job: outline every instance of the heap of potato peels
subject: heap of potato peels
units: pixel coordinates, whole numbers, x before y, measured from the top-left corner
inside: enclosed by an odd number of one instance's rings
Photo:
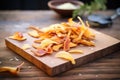
[[[38,38],[36,39],[35,40],[33,45],[32,43],[32,47],[36,48],[34,49],[36,50],[30,50],[37,56],[42,56],[48,54],[52,54],[53,52],[57,52],[55,56],[58,57],[66,59],[71,61],[73,65],[74,63],[75,65],[75,61],[74,59],[71,55],[71,53],[80,53],[84,52],[82,50],[78,50],[72,49],[70,48],[77,47],[78,45],[95,46],[94,42],[93,41],[95,38],[95,34],[89,29],[89,25],[87,21],[84,23],[80,17],[78,17],[79,21],[80,22],[74,22],[71,17],[70,19],[69,17],[68,22],[63,22],[59,24],[55,24],[51,25],[48,27],[43,28],[41,29],[37,27],[31,26],[28,28],[32,30],[28,32],[29,35],[35,38]],[[16,33],[11,37],[10,38],[18,40],[25,40],[27,39],[23,36],[18,32]],[[15,34],[19,33],[18,35]],[[18,38],[18,39],[16,38],[17,36]]]

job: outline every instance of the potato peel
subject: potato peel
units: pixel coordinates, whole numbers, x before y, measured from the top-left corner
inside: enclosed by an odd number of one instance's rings
[[[75,50],[70,50],[67,52],[72,53],[83,53],[83,51],[82,50],[74,49]]]
[[[40,36],[38,32],[34,30],[30,31],[29,30],[28,34],[33,37],[38,38]]]
[[[57,57],[65,59],[71,61],[72,64],[75,64],[76,63],[74,59],[70,53],[65,51],[61,51],[57,53],[56,53],[55,57]]]
[[[0,72],[9,72],[15,75],[17,75],[20,71],[21,68],[24,63],[23,61],[21,64],[16,67],[12,67],[6,66],[0,67]]]
[[[26,40],[26,36],[25,38],[21,32],[16,32],[11,36],[9,36],[9,38],[20,41]]]
[[[59,49],[64,45],[62,44],[56,44],[58,45],[54,45],[53,48],[54,51],[59,51]]]
[[[41,42],[40,44],[41,48],[45,48],[47,46],[51,44],[56,44],[58,43],[50,39],[46,39],[42,41]]]
[[[33,52],[35,56],[36,56],[40,57],[45,55],[46,53],[46,51],[42,49],[38,49],[36,50],[31,50],[31,52]]]

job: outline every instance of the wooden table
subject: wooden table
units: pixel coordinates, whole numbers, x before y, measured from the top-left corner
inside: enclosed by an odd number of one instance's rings
[[[11,75],[10,73],[6,73],[4,72],[0,73],[0,80],[28,80],[26,79],[35,80],[85,80],[83,79],[92,80],[120,80],[120,50],[104,57],[91,62],[78,67],[71,70],[63,73],[56,76],[52,77],[49,76],[32,64],[25,59],[18,55],[14,53],[14,52],[7,48],[4,42],[5,37],[7,37],[15,32],[15,31],[26,32],[27,28],[29,25],[33,25],[41,27],[45,27],[51,24],[67,21],[67,18],[62,18],[52,11],[0,11],[0,67],[3,66],[15,66],[21,63],[21,62],[25,62],[18,76]],[[99,31],[109,35],[118,39],[120,39],[120,18],[118,18],[114,20],[112,25],[111,27],[101,28],[93,28]],[[97,12],[106,15],[111,15],[115,12],[113,11],[107,11],[103,12]]]

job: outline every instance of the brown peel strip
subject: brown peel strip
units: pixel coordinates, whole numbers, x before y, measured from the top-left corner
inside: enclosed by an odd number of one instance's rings
[[[26,40],[26,36],[25,38],[21,32],[16,32],[11,36],[9,36],[9,38],[20,41]]]
[[[15,75],[17,75],[20,71],[21,68],[24,63],[23,61],[21,64],[16,67],[10,67],[8,66],[0,67],[0,72],[9,72]]]
[[[76,49],[74,50],[69,50],[69,53],[83,53],[83,51],[81,50]]]

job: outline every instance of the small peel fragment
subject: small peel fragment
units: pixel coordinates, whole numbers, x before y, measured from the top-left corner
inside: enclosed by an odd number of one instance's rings
[[[23,46],[21,48],[24,50],[29,49],[31,46],[28,44],[23,44]]]
[[[34,30],[30,31],[29,30],[28,34],[33,37],[38,38],[40,36],[38,32]]]
[[[57,53],[56,53],[55,57],[57,57],[65,59],[71,61],[72,64],[75,64],[76,63],[74,59],[70,53],[65,51],[61,51]]]
[[[69,50],[69,53],[83,53],[83,51],[81,50],[76,49],[72,50]]]
[[[21,64],[16,67],[12,67],[6,66],[0,67],[0,72],[9,72],[15,75],[17,75],[20,71],[21,68],[24,63],[23,61]]]
[[[36,56],[40,57],[45,55],[46,54],[47,54],[45,50],[41,49],[36,49],[38,50],[31,50],[31,52],[33,52],[35,56]]]
[[[64,45],[62,44],[57,44],[59,45],[54,45],[53,48],[54,51],[59,51],[59,49]]]
[[[21,32],[16,32],[11,36],[9,36],[9,38],[20,41],[26,40],[26,36],[25,38]]]
[[[47,46],[51,44],[56,44],[58,43],[50,39],[43,39],[45,40],[41,41],[41,45],[40,43],[41,48],[45,48]]]

